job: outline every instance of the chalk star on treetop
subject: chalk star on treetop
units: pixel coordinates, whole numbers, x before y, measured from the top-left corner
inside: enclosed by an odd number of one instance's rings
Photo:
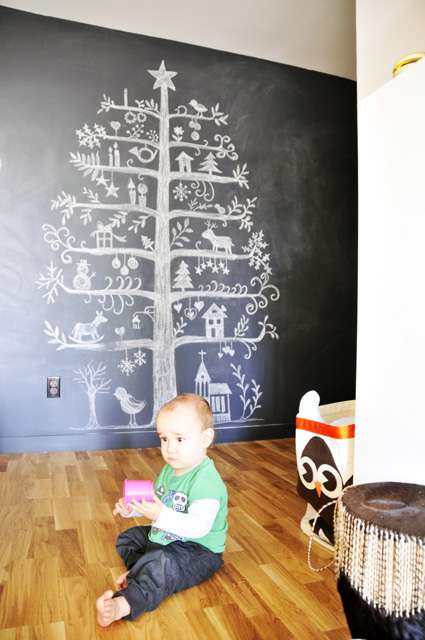
[[[177,75],[177,72],[167,71],[165,65],[163,59],[158,70],[148,70],[148,73],[152,75],[156,79],[153,88],[154,90],[163,86],[167,87],[175,91],[175,87],[172,81],[172,78]]]

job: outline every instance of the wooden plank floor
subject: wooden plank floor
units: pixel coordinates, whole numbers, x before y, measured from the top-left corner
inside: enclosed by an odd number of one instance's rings
[[[155,478],[163,463],[158,449],[0,455],[0,640],[91,640],[107,638],[114,640],[255,640],[291,639],[302,640],[345,640],[350,639],[331,568],[316,574],[307,567],[307,540],[298,525],[306,506],[295,491],[296,471],[293,439],[215,445],[210,452],[229,489],[229,535],[224,567],[206,583],[170,597],[156,611],[143,615],[136,623],[120,622],[105,630],[95,625],[94,598],[108,588],[114,588],[114,580],[124,570],[113,546],[120,530],[144,520],[125,521],[112,515],[112,508],[120,492],[122,480],[126,477]],[[323,565],[330,559],[329,551],[315,546],[315,563]]]

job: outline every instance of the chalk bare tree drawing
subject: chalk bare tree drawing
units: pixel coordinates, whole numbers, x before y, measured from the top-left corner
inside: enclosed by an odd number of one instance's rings
[[[253,226],[258,197],[249,193],[249,168],[239,157],[231,138],[222,131],[228,124],[228,115],[221,111],[219,103],[207,107],[194,98],[170,110],[169,99],[176,88],[173,80],[177,73],[167,70],[163,60],[158,69],[147,71],[154,78],[153,97],[131,101],[126,88],[120,101],[104,94],[97,113],[99,122],[90,125],[86,123],[76,133],[81,150],[70,152],[70,163],[81,172],[85,182],[80,198],[63,190],[52,202],[52,214],[60,218],[60,224],[43,224],[44,239],[60,257],[60,265],[52,261],[36,282],[47,303],[54,303],[61,292],[79,298],[89,305],[92,312],[87,322],[75,322],[65,329],[46,319],[45,333],[58,350],[75,349],[94,353],[117,352],[120,360],[117,366],[122,376],[130,376],[140,367],[152,362],[153,390],[152,420],[162,404],[177,393],[176,350],[192,345],[201,356],[227,358],[226,370],[232,377],[231,360],[235,359],[233,374],[238,380],[243,407],[237,419],[244,420],[260,407],[261,386],[252,379],[254,394],[249,410],[248,388],[242,380],[241,363],[249,359],[265,337],[278,338],[277,330],[265,311],[270,302],[279,299],[279,290],[270,281],[272,273],[268,244],[262,230]],[[131,325],[123,326],[130,313]]]
[[[75,371],[76,376],[75,381],[80,384],[85,386],[85,390],[87,394],[89,403],[89,409],[88,430],[98,429],[99,425],[96,412],[96,394],[104,394],[109,392],[110,379],[105,379],[106,367],[103,363],[100,363],[96,366],[90,362],[88,365]]]

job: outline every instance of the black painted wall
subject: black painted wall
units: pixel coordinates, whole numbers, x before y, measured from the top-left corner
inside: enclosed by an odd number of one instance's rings
[[[355,83],[329,75],[222,52],[33,15],[0,7],[0,365],[0,450],[18,451],[148,446],[155,444],[154,425],[155,406],[164,398],[154,380],[154,357],[160,352],[147,299],[140,296],[101,296],[107,285],[154,292],[159,280],[145,240],[159,243],[157,235],[160,157],[170,157],[169,209],[180,213],[169,223],[170,241],[179,234],[169,266],[171,295],[169,302],[174,330],[186,323],[176,337],[195,336],[175,349],[176,392],[196,391],[195,379],[202,358],[216,390],[229,400],[229,416],[218,424],[217,441],[292,435],[299,399],[307,389],[317,389],[324,403],[355,397],[357,182]],[[159,118],[145,113],[156,108],[135,100],[159,100],[164,82],[171,115],[180,106],[181,119],[172,119],[166,152],[141,140],[155,141],[160,131]],[[207,339],[204,314],[214,302],[225,311],[223,339]],[[259,290],[251,279],[266,272],[268,286],[265,307],[248,310],[249,298],[231,294]],[[236,195],[241,203],[256,197],[250,226],[225,217]],[[202,166],[208,153],[196,144],[218,145],[215,133],[232,138],[224,146],[234,145],[238,158],[215,156]],[[214,233],[232,240],[231,257],[204,236],[208,222],[215,224]],[[114,252],[101,250],[96,232],[112,222]],[[61,376],[61,399],[46,399],[46,377]],[[89,407],[89,390],[81,375],[98,372],[93,412]],[[177,171],[179,152],[190,154],[194,179]],[[256,232],[268,246],[260,247],[257,265],[246,260]],[[173,287],[183,259],[189,270],[191,282]],[[206,119],[218,103],[224,118],[218,125]],[[98,313],[107,321],[79,332],[77,323],[90,324]],[[133,409],[137,427],[130,427],[131,397],[143,403]],[[227,295],[204,296],[208,286],[216,286]],[[249,173],[236,180],[233,172],[246,163]],[[150,163],[142,161],[150,154],[144,148],[159,151]],[[214,185],[214,198],[199,194]],[[57,246],[51,230],[62,228]],[[265,325],[267,330],[262,342],[254,342]],[[90,139],[95,123],[104,130]],[[119,109],[104,108],[110,98]],[[171,359],[163,363],[169,379]],[[256,402],[252,379],[261,394]],[[121,158],[113,158],[114,140]],[[143,226],[134,227],[135,220],[145,218]],[[240,396],[246,383],[245,408]],[[135,312],[143,326],[134,327]],[[159,300],[155,317],[164,311]],[[73,196],[79,205],[67,207]],[[245,334],[240,325],[249,320]],[[81,166],[83,153],[88,164]]]

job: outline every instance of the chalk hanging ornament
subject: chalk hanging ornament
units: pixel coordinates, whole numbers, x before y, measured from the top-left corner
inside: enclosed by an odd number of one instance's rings
[[[127,262],[128,267],[133,270],[137,269],[139,265],[139,263],[137,260],[134,256],[130,256],[130,257]]]
[[[138,205],[141,207],[146,207],[147,203],[147,197],[148,189],[147,185],[143,182],[140,182],[137,187],[138,197]],[[144,226],[143,223],[142,226]]]
[[[224,355],[222,349],[222,344],[220,341],[219,346],[219,350],[217,354],[217,355],[220,360],[223,356]]]
[[[201,129],[201,125],[199,124],[195,118],[189,121],[189,126],[192,130],[190,136],[192,140],[196,141],[200,139],[200,134],[197,132]]]
[[[115,256],[115,257],[112,261],[112,267],[115,269],[119,269],[121,266],[121,262],[118,257],[119,256]]]
[[[139,330],[141,327],[141,320],[139,316],[137,314],[133,316],[132,323],[132,328],[135,330]]]
[[[129,274],[129,270],[126,264],[124,263],[120,270],[120,274],[123,276],[127,276]]]
[[[199,140],[200,138],[200,134],[197,132],[201,129],[201,125],[197,122],[195,122],[194,129],[191,133],[191,139],[195,141]]]
[[[202,301],[198,299],[199,300],[195,301],[194,305],[198,312],[200,312],[203,308],[205,303]]]
[[[193,306],[192,308],[191,299],[189,296],[189,301],[188,306],[184,311],[184,315],[191,321],[195,319],[197,315],[197,312],[195,308]]]
[[[233,344],[231,341],[230,343],[226,343],[226,344],[223,348],[223,352],[227,354],[232,357],[233,356],[235,352],[233,348]]]

